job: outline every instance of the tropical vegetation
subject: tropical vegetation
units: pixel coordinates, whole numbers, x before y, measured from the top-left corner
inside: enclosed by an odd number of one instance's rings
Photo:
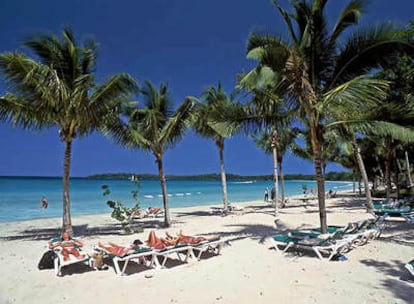
[[[177,104],[173,102],[168,85],[160,84],[158,88],[149,81],[145,82],[140,90],[132,76],[117,73],[101,84],[96,83],[94,75],[97,59],[97,44],[90,39],[79,45],[70,29],[65,29],[61,38],[50,35],[43,35],[27,40],[24,44],[31,55],[15,52],[0,53],[0,70],[11,90],[0,97],[0,119],[26,129],[41,130],[55,128],[65,146],[63,166],[63,209],[62,230],[72,233],[69,184],[73,141],[95,132],[101,132],[125,148],[147,151],[155,156],[165,212],[164,223],[166,227],[171,225],[166,180],[188,177],[166,175],[164,168],[164,156],[166,151],[175,147],[191,127],[198,136],[214,140],[218,149],[221,174],[214,173],[190,177],[203,180],[220,179],[225,212],[228,204],[226,180],[273,180],[275,184],[275,214],[278,210],[278,178],[282,179],[281,203],[285,203],[283,179],[316,179],[321,230],[326,233],[327,223],[325,207],[325,180],[356,180],[362,182],[368,211],[373,208],[371,195],[384,188],[387,199],[391,199],[391,188],[396,187],[398,197],[401,189],[413,187],[412,174],[413,152],[414,85],[413,44],[414,22],[403,30],[387,23],[362,29],[356,26],[369,1],[353,0],[345,3],[333,26],[329,26],[326,11],[328,0],[294,0],[289,12],[276,1],[271,2],[285,23],[286,36],[254,31],[248,39],[246,56],[257,64],[252,70],[237,76],[237,87],[244,100],[236,101],[234,94],[227,95],[221,85],[207,87],[199,98],[188,97]],[[273,157],[273,175],[261,176],[240,176],[226,173],[224,167],[224,143],[236,134],[242,134],[252,138],[261,149]],[[284,157],[289,152],[314,163],[315,175],[284,175],[283,170]],[[125,222],[130,211],[115,203],[112,214]],[[348,168],[350,172],[324,172],[331,161]],[[95,175],[91,178],[128,178],[132,173]],[[155,176],[133,173],[140,178],[155,178]],[[143,98],[143,101],[132,101],[134,97]]]
[[[94,73],[97,57],[97,46],[94,41],[88,40],[83,44],[78,44],[71,30],[65,28],[60,39],[52,35],[43,35],[27,40],[24,44],[37,58],[32,58],[25,54],[16,52],[6,52],[0,55],[0,70],[5,76],[11,85],[12,91],[0,98],[0,118],[27,129],[45,129],[56,128],[60,140],[65,144],[63,168],[63,216],[62,231],[72,233],[69,184],[73,141],[97,131],[104,125],[116,119],[120,103],[131,96],[135,92],[137,87],[135,81],[128,74],[116,74],[100,85],[95,82]]]

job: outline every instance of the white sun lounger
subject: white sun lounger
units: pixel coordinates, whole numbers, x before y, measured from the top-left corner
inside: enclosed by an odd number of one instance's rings
[[[160,266],[157,259],[157,252],[152,249],[147,247],[143,247],[134,251],[134,252],[120,256],[114,255],[109,252],[103,248],[96,246],[94,251],[99,251],[104,253],[108,257],[112,259],[114,266],[116,274],[120,275],[124,275],[129,262],[129,261],[133,260],[138,263],[145,262],[143,263],[148,267],[156,268]],[[120,262],[125,262],[121,270],[120,266]]]
[[[85,257],[80,259],[69,253],[69,259],[65,261],[62,252],[62,247],[58,246],[53,249],[53,250],[55,254],[54,265],[54,269],[55,273],[58,277],[62,275],[62,268],[71,265],[81,263],[85,264],[91,267],[90,260],[91,262],[91,258],[88,254],[84,253],[80,247],[76,247],[76,248],[79,252],[81,255],[85,255]],[[48,243],[51,244],[61,241],[61,238],[54,238]]]
[[[193,251],[195,256],[197,260],[200,260],[203,253],[206,252],[211,252],[219,256],[224,245],[224,241],[220,239],[216,240],[206,241],[192,246]]]
[[[163,259],[159,265],[164,268],[166,262],[172,253],[173,254],[177,254],[178,259],[182,262],[188,262],[189,260],[190,259],[195,258],[193,251],[193,247],[191,245],[185,244],[180,244],[178,245],[165,248],[167,249],[159,250],[154,250],[157,256]],[[180,254],[184,254],[185,258],[183,260]]]

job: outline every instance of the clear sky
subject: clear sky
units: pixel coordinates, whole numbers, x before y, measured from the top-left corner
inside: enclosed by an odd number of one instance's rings
[[[175,102],[180,102],[187,96],[199,96],[206,86],[215,85],[220,81],[229,94],[234,87],[236,75],[253,67],[255,63],[245,58],[247,37],[253,29],[267,30],[276,34],[284,34],[285,26],[280,16],[268,0],[154,0],[150,1],[118,0],[73,0],[69,1],[55,0],[2,0],[0,4],[0,51],[22,50],[21,43],[30,35],[47,32],[58,36],[66,25],[73,29],[78,40],[91,36],[100,44],[96,75],[98,82],[115,73],[124,72],[131,74],[139,83],[146,79],[156,84],[168,83]],[[63,171],[63,157],[64,145],[59,141],[57,130],[38,132],[15,128],[5,123],[0,123],[0,136],[3,144],[0,150],[0,175],[61,176]],[[71,176],[84,176],[96,173],[124,172],[157,173],[157,168],[152,155],[145,152],[128,150],[118,146],[99,134],[94,134],[85,138],[75,140],[73,147]],[[218,152],[213,141],[202,139],[189,132],[175,148],[166,152],[164,160],[166,174],[198,174],[219,172]],[[225,142],[225,172],[246,175],[272,174],[272,157],[264,155],[248,138],[237,136]],[[413,16],[414,0],[372,0],[361,20],[361,26],[386,21],[392,21],[404,27]],[[313,164],[287,155],[285,163],[285,173],[313,174]],[[329,0],[328,5],[328,18],[333,22],[343,6],[349,1]],[[0,96],[5,93],[7,87],[0,77]],[[279,0],[282,6],[289,9],[288,0]],[[328,170],[341,170],[337,165],[329,165]]]

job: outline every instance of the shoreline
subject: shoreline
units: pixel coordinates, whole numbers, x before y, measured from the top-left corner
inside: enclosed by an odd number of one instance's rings
[[[143,233],[123,235],[119,226],[108,214],[77,216],[72,218],[75,236],[83,241],[85,253],[91,253],[98,242],[113,242],[123,245],[129,244],[135,239],[146,240],[150,231],[154,229],[159,237],[167,231],[174,234],[182,230],[184,234],[199,235],[220,235],[225,242],[220,256],[209,256],[200,260],[183,263],[173,259],[168,261],[165,269],[153,270],[131,262],[128,266],[125,276],[117,276],[114,272],[111,261],[107,261],[109,269],[103,272],[78,267],[64,269],[63,277],[56,277],[53,270],[37,270],[37,263],[47,248],[47,241],[59,234],[61,227],[61,218],[1,223],[0,257],[5,275],[0,277],[0,303],[88,303],[92,301],[103,303],[123,302],[128,303],[136,302],[135,294],[139,294],[139,300],[148,303],[249,303],[274,303],[275,299],[282,303],[353,303],[365,299],[366,303],[409,303],[414,289],[414,282],[402,265],[413,259],[414,233],[411,225],[398,219],[392,219],[380,239],[371,241],[346,253],[346,261],[323,262],[311,254],[298,255],[294,252],[280,253],[271,248],[269,237],[295,229],[303,229],[319,226],[318,204],[316,199],[306,204],[299,200],[290,198],[290,204],[285,208],[281,209],[277,218],[273,216],[274,209],[271,205],[260,200],[242,203],[231,203],[244,210],[224,217],[213,213],[211,208],[222,204],[192,207],[176,208],[171,210],[172,228],[160,228],[164,218],[148,218],[141,221],[145,227]],[[326,200],[328,224],[344,225],[349,222],[373,217],[362,208],[363,199],[349,193],[341,193],[337,197]],[[70,292],[65,290],[70,285]]]

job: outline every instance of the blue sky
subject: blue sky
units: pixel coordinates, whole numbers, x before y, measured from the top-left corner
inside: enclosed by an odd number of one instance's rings
[[[187,96],[199,96],[206,86],[215,85],[220,81],[228,94],[234,88],[236,75],[253,67],[255,63],[245,59],[246,43],[249,34],[254,28],[284,35],[285,26],[277,11],[272,6],[269,0],[178,0],[174,1],[158,0],[147,1],[79,0],[66,1],[38,0],[0,1],[0,52],[16,50],[23,51],[20,44],[31,35],[45,32],[59,35],[65,26],[72,28],[78,40],[89,37],[93,38],[100,44],[96,75],[99,82],[114,73],[125,72],[130,74],[140,83],[147,79],[156,84],[168,83],[175,102],[180,102]],[[5,123],[0,123],[0,136],[4,145],[0,150],[0,175],[62,176],[64,145],[59,141],[56,129],[40,132],[15,128]],[[145,152],[128,150],[120,147],[98,134],[75,140],[73,148],[71,176],[83,176],[96,173],[123,172],[158,173],[152,155]],[[166,174],[197,174],[219,172],[218,152],[213,142],[199,138],[190,132],[175,148],[166,152],[164,160]],[[248,138],[237,136],[225,142],[225,166],[228,173],[247,175],[272,174],[272,157],[264,155]],[[386,21],[392,21],[403,26],[408,23],[414,10],[414,2],[403,0],[376,0],[371,2],[361,20],[361,26]],[[314,174],[312,163],[287,155],[285,163],[285,173]],[[334,21],[346,1],[330,0],[328,4],[329,19]],[[6,92],[6,85],[0,77],[0,96]],[[328,170],[341,170],[337,165],[329,165]],[[280,4],[288,9],[288,1],[280,0]]]

